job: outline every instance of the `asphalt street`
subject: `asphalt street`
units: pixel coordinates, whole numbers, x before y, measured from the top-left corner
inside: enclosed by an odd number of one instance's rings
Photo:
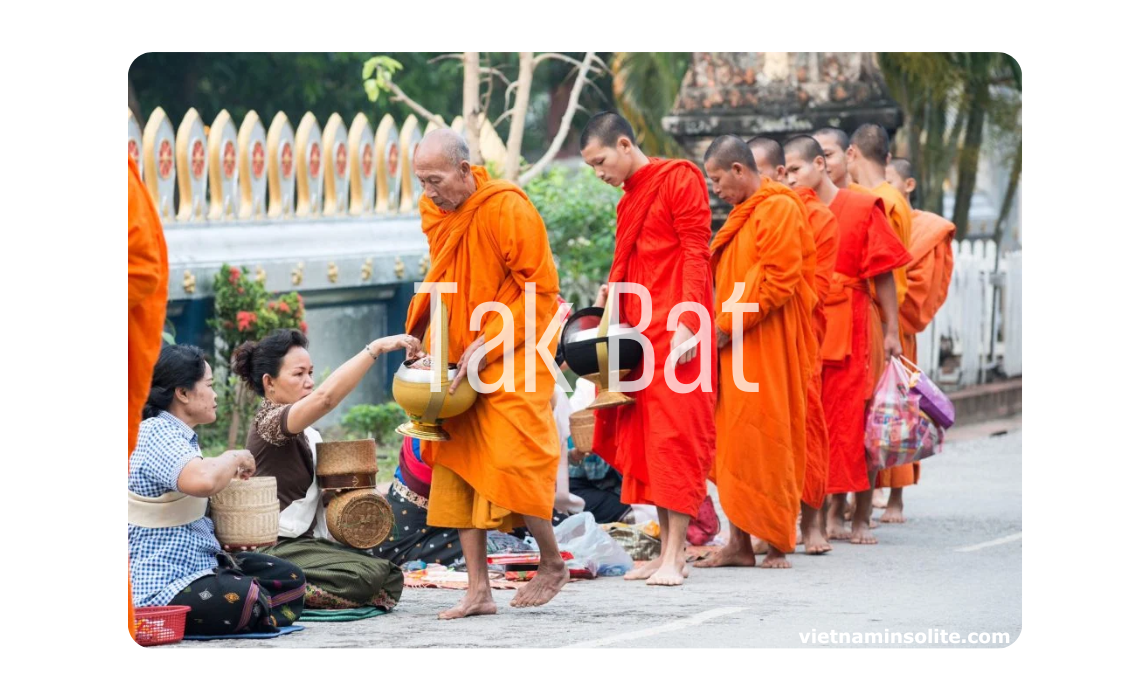
[[[833,541],[834,551],[821,557],[791,554],[792,570],[748,568],[696,569],[680,588],[653,587],[615,577],[571,583],[551,604],[535,609],[514,609],[508,604],[515,591],[495,591],[499,615],[442,622],[435,615],[459,600],[458,590],[407,589],[397,609],[388,615],[351,623],[303,623],[306,630],[269,640],[227,640],[178,644],[185,648],[236,647],[277,648],[302,647],[800,647],[835,648],[812,642],[812,633],[910,633],[915,641],[933,630],[961,635],[1001,633],[1016,641],[1022,622],[1021,488],[1022,438],[1019,419],[956,431],[942,454],[924,463],[920,485],[906,489],[906,524],[879,526],[877,546],[859,546]]]

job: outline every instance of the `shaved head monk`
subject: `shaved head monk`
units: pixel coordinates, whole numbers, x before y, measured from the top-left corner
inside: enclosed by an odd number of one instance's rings
[[[490,179],[484,167],[470,165],[467,144],[451,129],[438,129],[424,136],[414,157],[414,173],[424,186],[420,204],[423,229],[429,240],[431,263],[425,282],[457,282],[457,292],[439,295],[448,312],[448,354],[459,363],[456,385],[470,371],[479,370],[485,383],[494,383],[504,375],[503,346],[497,345],[476,361],[475,350],[502,335],[519,349],[525,344],[524,284],[535,283],[536,334],[541,335],[557,312],[558,278],[543,221],[523,191],[511,182]],[[469,578],[468,592],[458,605],[439,614],[441,620],[496,613],[487,572],[486,532],[526,526],[540,546],[541,558],[536,576],[519,590],[511,606],[530,607],[548,603],[570,578],[554,537],[551,521],[561,443],[549,405],[555,385],[554,376],[540,363],[536,370],[534,392],[525,392],[525,368],[514,368],[514,393],[503,388],[479,395],[470,410],[447,421],[451,441],[421,443],[421,458],[433,467],[427,519],[428,525],[458,529]],[[429,295],[416,293],[408,310],[407,331],[431,340]],[[514,315],[513,333],[506,335],[503,317],[495,311],[485,313],[477,330],[469,328],[473,311],[481,304],[493,301],[504,303]]]
[[[813,289],[818,299],[813,312],[814,330],[818,343],[822,346],[826,333],[826,315],[824,301],[829,292],[838,252],[838,223],[834,215],[812,188],[801,184],[791,170],[793,160],[797,175],[806,165],[802,143],[795,151],[780,149],[780,160],[784,162],[783,171],[786,182],[803,201],[808,212],[808,224],[816,245],[815,274],[813,280]],[[832,549],[826,538],[824,523],[824,509],[828,472],[829,445],[825,414],[822,403],[822,355],[817,359],[812,386],[812,403],[818,403],[818,414],[808,419],[808,466],[801,509],[801,533],[804,539],[805,553],[809,555],[822,554]],[[808,414],[816,413],[815,406]]]
[[[846,153],[850,145],[850,141],[846,133],[840,129],[828,127],[816,131],[813,136],[822,150],[828,175],[836,187],[842,189],[847,188],[852,181],[848,173],[847,158]]]
[[[832,539],[847,539],[856,544],[873,544],[877,542],[870,531],[872,479],[868,472],[864,440],[867,406],[887,357],[901,354],[893,271],[911,260],[886,218],[881,198],[836,187],[830,177],[821,145],[811,137],[796,137],[784,145],[789,184],[811,188],[835,216],[838,224],[838,252],[830,289],[825,299],[826,333],[821,349],[823,361],[822,384],[830,450],[827,492],[832,495],[827,518],[827,535]],[[843,506],[847,492],[856,492],[856,505],[851,531],[844,529]],[[882,312],[870,298],[870,285],[876,286]]]
[[[722,507],[731,524],[728,544],[698,567],[755,566],[751,535],[767,542],[769,548],[761,568],[791,568],[785,554],[795,551],[796,525],[807,464],[807,429],[809,388],[819,350],[812,324],[815,249],[802,200],[788,187],[760,174],[746,142],[731,135],[716,138],[705,154],[705,168],[716,195],[734,207],[713,241],[712,250],[717,312],[715,322],[720,354],[720,388],[716,411],[717,438],[714,476]],[[735,319],[727,302],[736,295],[739,302],[757,304],[758,310]]]
[[[776,182],[785,183],[785,162],[783,149],[779,142],[770,138],[757,136],[750,139],[747,144],[753,156],[758,170],[761,176],[769,178]]]
[[[648,158],[638,147],[631,125],[619,115],[608,112],[593,116],[580,136],[581,155],[600,179],[625,191],[617,207],[617,232],[609,282],[637,283],[646,288],[652,301],[652,316],[643,334],[653,347],[655,370],[647,387],[632,394],[634,403],[596,412],[594,450],[623,474],[622,503],[657,505],[663,553],[655,560],[624,575],[629,580],[648,579],[649,585],[681,585],[686,572],[684,546],[688,526],[707,494],[706,481],[713,463],[715,439],[714,416],[717,374],[714,366],[711,370],[711,392],[704,392],[700,386],[687,393],[674,392],[664,377],[668,355],[696,334],[702,340],[679,357],[675,371],[677,381],[685,385],[700,379],[701,363],[716,354],[712,330],[700,336],[701,317],[691,311],[681,314],[675,332],[667,328],[669,312],[680,302],[698,303],[712,317],[713,298],[710,260],[711,213],[705,181],[700,169],[689,161]],[[637,326],[644,308],[636,295],[622,293],[617,308],[620,321]],[[644,362],[629,377],[641,378]]]
[[[953,268],[953,254],[952,243],[955,233],[954,223],[930,212],[912,209],[912,224],[909,250],[913,260],[907,265],[907,292],[899,308],[900,323],[903,353],[906,358],[917,364],[917,334],[925,330],[946,299]],[[903,488],[918,483],[922,463],[916,462],[883,470],[878,475],[876,487],[891,489],[886,511],[879,517],[882,523],[903,523]],[[902,158],[892,158],[886,169],[886,180],[908,200],[916,185],[910,161]]]

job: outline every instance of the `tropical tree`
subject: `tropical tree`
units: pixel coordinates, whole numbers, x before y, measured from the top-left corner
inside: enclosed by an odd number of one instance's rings
[[[613,75],[613,98],[618,110],[632,125],[639,138],[639,146],[649,152],[674,157],[684,156],[683,150],[674,138],[663,129],[662,120],[672,108],[692,58],[692,53],[668,53],[629,52],[613,54],[610,60],[610,69]]]

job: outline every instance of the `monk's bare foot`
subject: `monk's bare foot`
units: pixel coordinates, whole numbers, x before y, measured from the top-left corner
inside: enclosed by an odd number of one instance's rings
[[[805,547],[805,553],[808,555],[821,555],[831,550],[832,548],[818,528],[815,527],[810,529],[804,543]]]
[[[481,615],[494,615],[498,611],[489,589],[485,591],[469,591],[457,605],[438,614],[438,618],[442,620],[448,620]]]
[[[870,527],[862,523],[857,522],[853,524],[849,541],[853,544],[860,544],[871,545],[876,544],[879,542],[870,531]]]
[[[516,596],[510,603],[512,607],[535,607],[545,604],[555,597],[564,585],[569,582],[569,571],[564,562],[559,556],[554,559],[540,562],[536,575],[519,590]]]
[[[765,569],[772,568],[789,569],[793,567],[785,554],[774,547],[770,547],[767,557],[761,562],[760,567]]]
[[[667,562],[663,562],[660,568],[647,580],[647,585],[662,586],[677,586],[682,584],[684,580],[686,567],[683,555],[675,561]]]
[[[886,488],[879,488],[874,491],[872,499],[873,508],[886,508],[888,504],[888,501]]]
[[[876,519],[871,519],[869,525],[870,529],[874,529],[879,527],[879,523]]]
[[[660,568],[663,561],[662,555],[659,555],[658,557],[639,567],[636,567],[624,574],[624,580],[643,580],[647,579]]]
[[[753,550],[757,540],[753,539],[748,546],[739,546],[735,544],[726,545],[714,554],[696,563],[695,566],[699,568],[713,568],[731,566],[740,566],[753,567],[757,564]]]
[[[769,546],[767,542],[759,538],[751,537],[751,548],[753,554],[766,554],[769,550]]]
[[[851,538],[851,531],[847,529],[845,523],[834,521],[829,517],[827,522],[826,535],[827,539],[845,540]]]
[[[905,523],[906,520],[903,514],[903,506],[900,498],[896,503],[896,496],[892,494],[891,499],[887,506],[885,511],[881,515],[879,519],[882,523]]]

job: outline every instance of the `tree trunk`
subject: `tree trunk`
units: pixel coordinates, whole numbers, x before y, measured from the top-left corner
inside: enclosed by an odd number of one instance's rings
[[[968,97],[969,102],[965,138],[958,162],[958,185],[955,198],[953,221],[959,231],[968,231],[968,223],[971,202],[976,183],[979,155],[984,133],[984,122],[989,100],[989,79],[981,77],[973,79]]]
[[[566,138],[572,120],[577,110],[581,91],[588,77],[595,56],[595,52],[587,52],[580,65],[570,96],[567,109],[563,116],[559,130],[550,146],[541,158],[519,178],[519,185],[523,186],[542,172],[560,150]]]
[[[517,181],[519,176],[521,152],[534,70],[534,52],[519,52],[519,70],[506,149],[507,150],[504,174],[504,178],[511,181]]]
[[[141,109],[133,84],[128,76],[128,108],[132,111],[136,118],[140,123],[144,123],[142,116]]]
[[[464,71],[463,94],[463,113],[467,143],[469,148],[472,164],[480,165],[484,164],[480,146],[480,136],[483,118],[480,100],[480,89],[481,81],[479,52],[464,52],[463,57]]]
[[[1019,140],[1018,149],[997,221],[994,230],[993,237],[996,247],[994,273],[998,272],[1000,264],[1001,248],[1005,227],[1019,183],[1022,161],[1022,144]],[[1007,286],[996,287],[993,296],[993,303],[991,309],[991,327],[989,351],[991,363],[995,358],[997,313],[1000,299],[1004,296]]]
[[[944,157],[943,146],[945,134],[946,102],[943,98],[927,106],[925,115],[926,125],[926,143],[923,148],[922,189],[922,209],[941,215],[943,211],[943,200],[942,187],[946,172],[943,166]]]

